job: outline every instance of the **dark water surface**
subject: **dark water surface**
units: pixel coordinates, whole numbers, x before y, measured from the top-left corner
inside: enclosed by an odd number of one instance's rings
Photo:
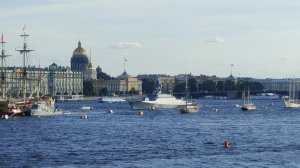
[[[255,102],[258,110],[251,112],[244,112],[234,106],[242,101],[232,100],[200,100],[201,112],[194,114],[180,114],[177,110],[154,111],[144,111],[144,116],[137,115],[137,111],[131,110],[127,103],[102,104],[95,102],[77,102],[57,103],[58,107],[71,112],[72,114],[53,117],[22,117],[5,120],[0,120],[0,133],[1,137],[0,154],[0,167],[291,167],[300,167],[300,109],[284,109],[281,100],[272,101],[273,105],[268,101],[260,100]],[[79,108],[85,105],[96,107],[94,111],[83,111]],[[231,147],[224,150],[223,145],[224,140],[231,142]],[[80,119],[80,114],[88,114],[88,120]],[[114,110],[113,115],[105,112],[110,108]],[[219,112],[213,112],[212,108],[217,108]]]

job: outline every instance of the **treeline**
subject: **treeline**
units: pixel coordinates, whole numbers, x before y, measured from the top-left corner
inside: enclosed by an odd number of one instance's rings
[[[191,77],[188,81],[188,88],[190,93],[207,92],[220,92],[235,91],[239,91],[237,92],[243,91],[249,89],[254,92],[259,92],[263,91],[264,88],[262,84],[258,82],[251,82],[244,80],[239,80],[235,81],[231,80],[219,81],[216,82],[212,80],[207,80],[202,83],[198,83],[196,79]],[[152,94],[155,89],[154,85],[154,81],[150,81],[146,79],[143,79],[143,93],[146,94]],[[173,93],[178,94],[184,93],[185,91],[185,82],[180,82],[182,83],[177,83],[174,88]]]

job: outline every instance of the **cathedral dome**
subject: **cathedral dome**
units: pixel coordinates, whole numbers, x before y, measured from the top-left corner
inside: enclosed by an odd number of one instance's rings
[[[85,70],[88,66],[89,62],[89,60],[86,53],[85,49],[81,47],[81,43],[79,40],[78,45],[78,47],[73,51],[73,55],[71,59],[71,70],[77,70],[81,71]]]
[[[73,57],[76,56],[80,56],[87,57],[87,55],[85,49],[84,50],[81,46],[81,42],[79,40],[78,45],[78,46],[73,52]]]

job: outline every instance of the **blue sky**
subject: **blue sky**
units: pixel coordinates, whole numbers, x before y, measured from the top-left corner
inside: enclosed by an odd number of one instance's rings
[[[77,43],[80,39],[82,44],[88,53],[92,51],[93,66],[101,66],[104,71],[113,76],[121,74],[123,70],[123,57],[127,58],[126,68],[128,73],[132,75],[156,73],[173,75],[190,72],[194,75],[204,74],[225,77],[230,75],[230,63],[234,64],[233,69],[234,76],[264,78],[271,78],[300,77],[300,46],[300,21],[300,1],[294,0],[255,0],[251,1],[239,0],[96,0],[29,0],[20,2],[15,0],[1,2],[0,31],[4,33],[4,39],[8,42],[6,46],[7,53],[13,56],[7,59],[7,65],[21,65],[20,55],[13,50],[23,45],[20,36],[24,23],[26,27],[26,31],[31,35],[28,41],[30,48],[34,49],[28,60],[33,65],[49,66],[53,61],[60,65],[69,66],[73,50],[77,47]]]

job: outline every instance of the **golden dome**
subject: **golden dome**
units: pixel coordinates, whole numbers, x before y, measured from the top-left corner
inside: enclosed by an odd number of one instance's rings
[[[85,49],[84,50],[81,46],[81,42],[80,41],[78,42],[78,46],[73,52],[73,56],[85,56],[86,58],[87,55]]]

